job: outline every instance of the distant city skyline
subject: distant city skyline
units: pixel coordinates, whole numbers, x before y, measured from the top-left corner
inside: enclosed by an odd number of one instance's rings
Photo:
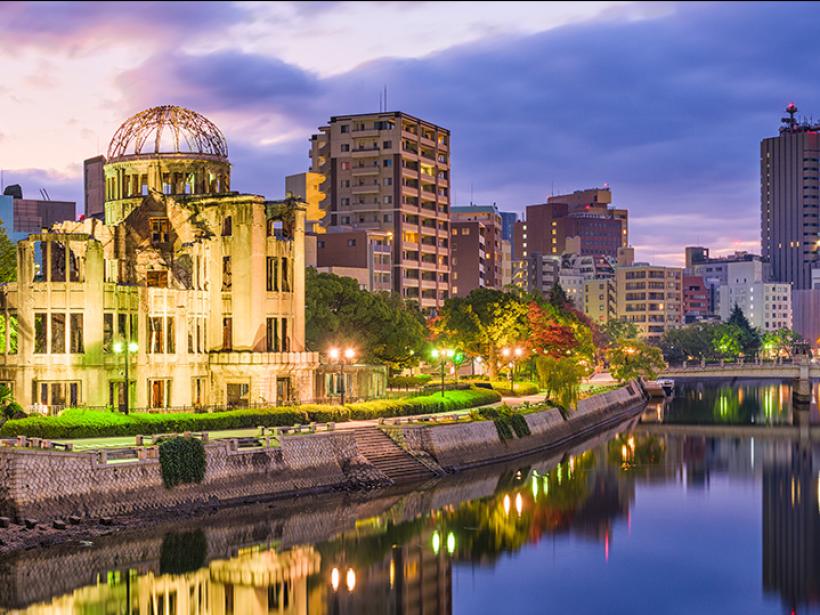
[[[156,104],[182,104],[209,116],[226,134],[237,185],[275,198],[282,193],[280,177],[308,170],[309,136],[332,115],[378,111],[383,87],[388,87],[388,108],[423,117],[452,130],[453,205],[496,202],[500,210],[522,212],[526,205],[545,201],[548,195],[610,184],[614,205],[630,210],[630,237],[638,259],[664,265],[683,265],[684,245],[707,245],[715,255],[740,250],[760,251],[759,142],[776,134],[785,105],[793,100],[808,115],[820,112],[820,83],[811,79],[818,63],[816,32],[820,14],[812,4],[543,3],[478,3],[467,14],[459,3],[316,3],[166,5],[85,3],[6,3],[0,6],[0,52],[6,61],[0,91],[0,163],[6,184],[21,183],[27,197],[46,187],[54,199],[83,201],[82,160],[102,152],[124,116]]]

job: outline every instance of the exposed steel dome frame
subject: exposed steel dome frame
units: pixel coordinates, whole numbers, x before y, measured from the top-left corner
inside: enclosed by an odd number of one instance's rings
[[[143,111],[126,120],[115,133],[109,145],[108,154],[108,161],[130,156],[172,154],[182,154],[201,155],[226,159],[228,155],[227,143],[223,134],[215,124],[200,114],[184,107],[167,105],[154,107]],[[171,149],[163,145],[168,143],[169,134],[171,139]]]

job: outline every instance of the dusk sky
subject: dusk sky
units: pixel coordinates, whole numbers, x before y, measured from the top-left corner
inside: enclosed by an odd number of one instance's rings
[[[721,253],[738,249],[759,250],[759,139],[776,134],[785,104],[794,100],[802,114],[820,116],[820,10],[816,4],[706,4],[595,2],[577,4],[392,2],[366,3],[12,3],[0,3],[0,162],[6,185],[19,182],[32,198],[45,186],[54,199],[73,199],[82,208],[82,159],[104,152],[119,123],[146,107],[167,104],[187,105],[219,124],[228,139],[234,189],[281,197],[285,175],[308,170],[308,137],[332,115],[378,111],[380,90],[388,87],[388,106],[452,129],[454,204],[495,202],[501,209],[521,212],[526,204],[542,202],[548,194],[609,184],[616,204],[630,210],[630,234],[639,258],[662,264],[682,264],[684,245],[706,245]]]

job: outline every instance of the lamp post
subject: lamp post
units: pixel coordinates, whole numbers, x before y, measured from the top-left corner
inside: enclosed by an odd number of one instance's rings
[[[519,360],[524,354],[524,349],[517,345],[515,348],[506,347],[502,349],[501,354],[505,359],[509,359],[508,366],[510,373],[511,394],[514,394],[514,374],[515,362]]]
[[[343,369],[345,360],[351,362],[356,358],[356,351],[351,346],[343,350],[337,347],[331,347],[328,352],[329,357],[334,361],[338,361],[339,365],[339,375],[340,379],[339,383],[340,387],[341,405],[345,405],[345,392],[344,371]]]
[[[113,350],[115,354],[120,354],[124,353],[125,364],[124,371],[124,386],[123,403],[120,408],[121,412],[128,415],[130,407],[130,380],[129,376],[130,360],[130,354],[138,351],[138,346],[136,342],[128,340],[126,341],[116,341],[113,345]]]
[[[445,392],[445,369],[448,358],[453,358],[456,354],[453,349],[441,349],[435,348],[431,351],[431,355],[434,360],[438,360],[440,364],[441,382],[441,395],[444,396]]]

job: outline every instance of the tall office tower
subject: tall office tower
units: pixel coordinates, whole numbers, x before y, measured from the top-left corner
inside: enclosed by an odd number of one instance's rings
[[[761,236],[762,256],[771,262],[773,278],[776,282],[792,283],[794,290],[811,288],[812,268],[820,268],[820,125],[800,121],[795,118],[797,107],[791,103],[786,109],[788,116],[783,118],[778,136],[762,139],[760,148],[761,180]]]
[[[571,244],[579,247],[579,253],[587,255],[602,254],[617,257],[617,249],[628,246],[628,210],[609,207],[612,199],[610,188],[594,188],[574,192],[573,194],[550,196],[546,203],[531,205],[526,207],[526,222],[529,251],[547,254],[560,255],[567,251],[567,242],[572,239]]]
[[[479,287],[502,288],[502,219],[495,205],[482,206],[472,205],[451,208],[451,272],[452,294],[456,296],[466,296],[472,290]]]
[[[327,195],[325,202],[329,215],[325,219],[329,231],[363,229],[392,232],[392,288],[405,298],[417,300],[424,311],[436,311],[450,295],[450,133],[447,129],[401,112],[385,112],[354,115],[335,116],[311,138],[312,170],[327,177],[321,188]]]

